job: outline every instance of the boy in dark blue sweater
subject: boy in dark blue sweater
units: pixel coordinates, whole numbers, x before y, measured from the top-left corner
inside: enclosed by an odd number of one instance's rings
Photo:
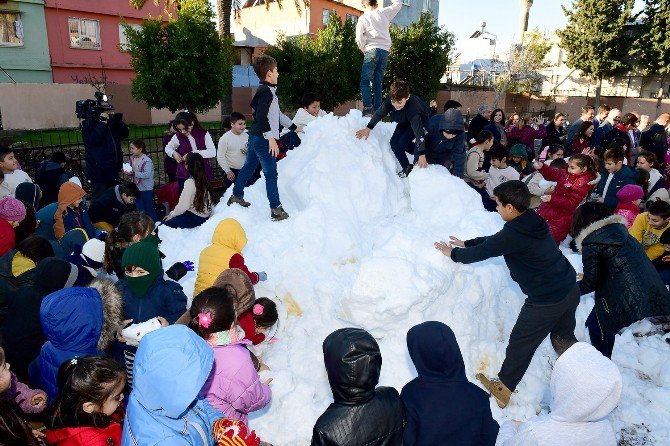
[[[549,334],[553,346],[559,355],[575,342],[575,312],[580,300],[580,292],[576,282],[576,272],[555,244],[545,221],[533,211],[529,209],[531,196],[527,187],[522,181],[514,180],[500,184],[493,190],[498,212],[506,223],[501,231],[493,235],[462,241],[452,236],[449,244],[442,242],[435,243],[436,248],[454,261],[466,264],[477,262],[502,255],[513,278],[527,297],[512,331],[504,360],[497,379],[490,379],[479,373],[477,377],[496,399],[502,409],[508,404],[510,397],[525,373],[538,346]]]
[[[636,184],[639,174],[631,167],[623,164],[625,155],[622,149],[616,148],[610,148],[604,154],[605,167],[606,172],[602,177],[597,187],[596,192],[599,196],[598,201],[604,204],[614,211],[619,201],[616,195],[619,190],[624,186],[628,184]]]

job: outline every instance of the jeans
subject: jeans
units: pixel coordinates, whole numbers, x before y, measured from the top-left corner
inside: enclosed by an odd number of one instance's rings
[[[277,182],[277,163],[276,158],[269,153],[269,142],[265,138],[250,134],[247,145],[247,153],[245,163],[235,181],[233,191],[233,195],[239,198],[243,198],[245,186],[257,168],[260,162],[266,183],[266,191],[270,206],[273,210],[281,204],[279,197]]]
[[[389,51],[382,49],[377,48],[368,50],[364,54],[361,76],[361,90],[364,108],[372,108],[376,110],[381,106],[382,98],[382,84],[384,72],[387,66]],[[374,94],[374,105],[372,96]],[[370,85],[372,82],[372,92]]]
[[[259,165],[254,172],[252,176],[247,182],[245,187],[248,187],[254,184],[260,177],[261,169]],[[224,184],[226,191],[232,184],[233,186],[234,182],[229,180],[225,173],[223,177]],[[235,175],[236,179],[239,175],[240,169],[231,168],[231,170]]]
[[[405,126],[397,125],[391,138],[390,143],[391,148],[399,163],[402,169],[410,165],[406,153],[413,154],[415,149],[413,141],[415,138],[414,132],[410,126]]]
[[[155,222],[157,219],[154,206],[154,193],[153,188],[152,190],[140,191],[140,195],[136,202],[137,210],[147,213]]]
[[[190,211],[186,211],[185,213],[174,217],[164,223],[164,225],[173,228],[194,228],[199,226],[206,222],[207,218],[199,216],[195,214]]]

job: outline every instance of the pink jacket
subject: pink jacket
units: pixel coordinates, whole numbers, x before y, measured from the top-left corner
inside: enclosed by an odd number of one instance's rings
[[[244,339],[231,344],[213,347],[214,353],[214,364],[208,378],[200,392],[201,396],[205,397],[212,406],[224,413],[227,418],[244,421],[248,425],[248,414],[262,408],[270,402],[272,392],[268,385],[261,383],[248,351],[245,345],[251,345],[250,341]]]

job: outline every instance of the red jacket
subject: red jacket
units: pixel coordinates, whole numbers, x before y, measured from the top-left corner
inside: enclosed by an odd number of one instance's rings
[[[256,329],[255,322],[252,315],[251,310],[247,310],[238,316],[238,323],[245,333],[245,338],[251,341],[255,345],[259,344],[265,340],[265,335],[261,333],[256,334]]]
[[[52,430],[46,430],[47,443],[54,446],[121,446],[122,426],[119,422],[112,421],[107,428],[97,428],[88,426],[78,427],[68,427]]]
[[[0,218],[0,256],[2,256],[13,249],[14,249],[15,245],[15,234],[14,229],[7,220]]]
[[[540,172],[546,180],[558,182],[556,188],[549,202],[543,202],[540,206],[537,212],[547,223],[551,233],[557,243],[559,243],[567,237],[574,212],[587,195],[593,186],[588,183],[596,177],[593,173],[587,172],[577,175],[570,174],[567,170],[561,169],[557,169],[543,165]]]

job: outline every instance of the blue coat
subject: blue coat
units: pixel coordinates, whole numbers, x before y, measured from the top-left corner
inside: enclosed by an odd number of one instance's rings
[[[121,147],[121,141],[127,138],[129,134],[128,127],[123,123],[115,123],[105,124],[98,121],[85,120],[82,126],[82,132],[85,149],[86,171],[86,178],[93,183],[106,183],[116,181],[123,164],[123,155]]]
[[[137,324],[158,316],[164,317],[170,324],[174,324],[179,317],[183,315],[186,310],[187,298],[182,289],[180,284],[171,280],[164,279],[162,270],[155,281],[151,286],[144,297],[137,298],[123,280],[117,281],[117,286],[122,293],[124,305],[124,319],[133,319],[133,323]]]
[[[49,401],[53,401],[58,392],[58,369],[62,363],[76,356],[86,356],[102,354],[98,349],[98,344],[101,336],[103,325],[103,305],[101,296],[97,289],[76,287],[63,289],[50,294],[43,300],[40,309],[40,320],[47,342],[42,346],[39,357],[29,366],[29,373],[31,385],[35,388],[43,389],[49,397]]]
[[[464,362],[453,331],[446,325],[440,322],[429,321],[418,325],[410,329],[407,335],[407,343],[410,356],[418,373],[418,377],[409,382],[402,390],[401,395],[405,408],[407,420],[403,440],[403,446],[430,445],[486,446],[495,444],[499,427],[497,422],[492,418],[488,394],[466,379]]]
[[[213,364],[214,353],[211,347],[186,326],[172,325],[147,334],[142,340],[136,354],[133,368],[134,386],[128,401],[126,416],[123,427],[122,446],[180,446],[184,445],[201,446],[213,446],[217,444],[213,437],[212,428],[215,421],[223,417],[222,413],[213,408],[206,400],[198,397],[198,393],[207,379]]]
[[[604,200],[604,204],[608,206],[613,212],[620,200],[616,197],[617,192],[625,185],[630,184],[635,184],[639,176],[638,172],[632,168],[626,165],[624,165],[619,171],[615,173],[607,190],[606,196],[603,196],[605,186],[610,175],[609,172],[605,171],[597,187],[596,191]]]
[[[82,207],[76,208],[72,208],[68,207],[63,214],[63,221],[66,233],[72,229],[81,228],[87,233],[88,238],[95,238],[99,231],[94,227],[86,210]]]
[[[444,114],[440,114],[434,116],[429,119],[426,125],[425,148],[426,152],[435,158],[447,159],[451,159],[453,164],[453,175],[463,179],[465,165],[466,151],[466,134],[465,132],[452,139],[445,138],[443,134],[443,129],[445,129],[446,121]]]

